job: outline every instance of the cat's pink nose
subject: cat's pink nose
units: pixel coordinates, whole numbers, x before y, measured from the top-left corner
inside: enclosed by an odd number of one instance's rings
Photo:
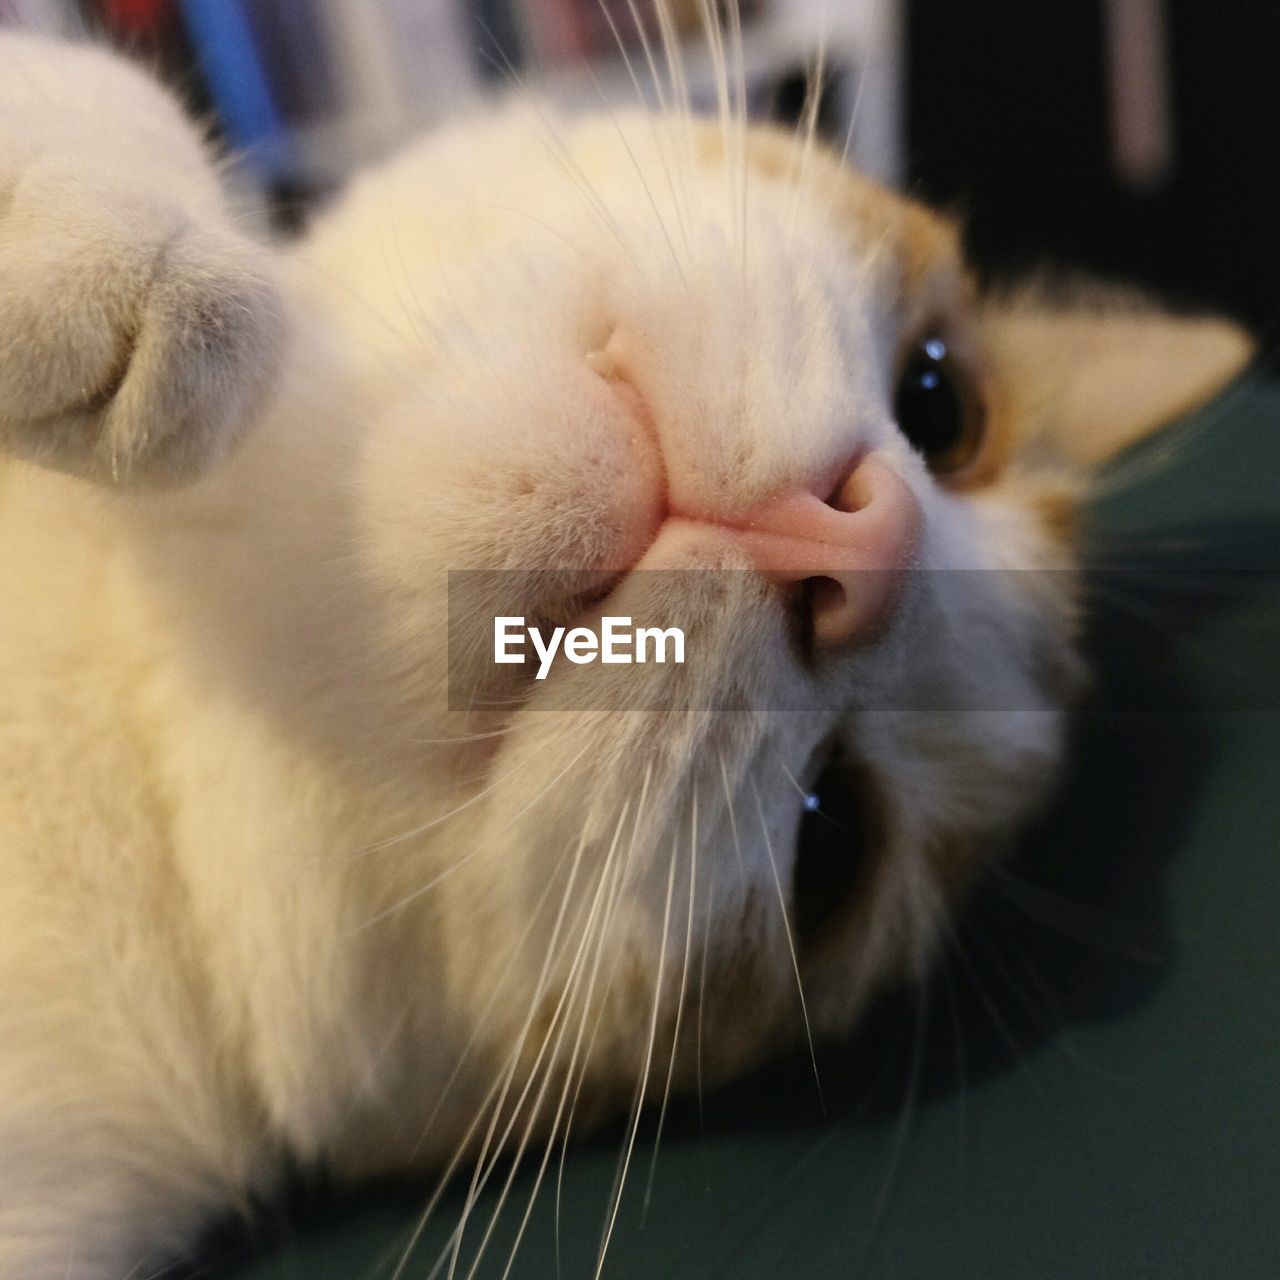
[[[867,639],[885,625],[898,601],[903,575],[917,551],[921,526],[920,504],[907,484],[888,464],[872,455],[859,460],[829,502],[805,490],[782,494],[762,505],[737,524],[736,539],[767,579],[790,590],[803,585],[815,644],[829,649]]]

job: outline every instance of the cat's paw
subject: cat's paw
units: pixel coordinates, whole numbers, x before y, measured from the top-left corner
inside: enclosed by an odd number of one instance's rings
[[[227,453],[254,422],[273,386],[283,343],[283,310],[266,254],[237,233],[227,220],[188,210],[179,198],[117,168],[85,157],[33,160],[6,184],[0,173],[0,447],[22,458],[109,484],[178,482],[198,476]]]

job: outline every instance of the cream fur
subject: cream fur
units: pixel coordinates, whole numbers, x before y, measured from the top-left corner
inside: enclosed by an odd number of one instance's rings
[[[926,965],[964,871],[995,851],[1053,778],[1074,667],[1072,553],[1044,519],[1041,498],[1075,482],[1010,455],[993,480],[967,493],[934,482],[893,425],[889,399],[903,320],[931,289],[963,327],[965,295],[949,259],[923,280],[901,242],[919,215],[822,158],[777,171],[771,134],[745,166],[714,154],[719,128],[637,115],[567,123],[527,104],[441,132],[360,181],[298,249],[271,252],[241,234],[193,129],[149,79],[111,55],[0,34],[0,334],[0,730],[0,1276],[24,1280],[112,1280],[186,1242],[203,1217],[268,1186],[285,1152],[353,1176],[480,1153],[491,1114],[503,1146],[551,1129],[572,1097],[578,1125],[628,1104],[642,1076],[650,1097],[692,1077],[689,1045],[672,1046],[692,972],[708,957],[704,1078],[721,1079],[804,1033],[784,916],[801,794],[818,747],[837,733],[873,771],[887,820],[874,883],[838,933],[799,956],[814,1034],[845,1031],[875,984]],[[786,484],[816,482],[857,449],[878,449],[918,495],[925,517],[921,570],[1059,570],[1049,575],[918,572],[887,635],[814,671],[790,657],[781,606],[745,573],[681,601],[708,699],[740,698],[735,715],[538,711],[539,692],[511,713],[450,713],[445,700],[445,573],[449,568],[604,567],[623,552],[637,457],[585,356],[623,333],[655,414],[669,483],[708,511],[732,511]],[[676,548],[666,564],[746,567]]]

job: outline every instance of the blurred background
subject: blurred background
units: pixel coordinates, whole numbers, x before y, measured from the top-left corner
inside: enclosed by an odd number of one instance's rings
[[[1273,245],[1280,227],[1280,116],[1272,87],[1280,40],[1280,5],[1259,0],[949,0],[740,0],[748,97],[753,113],[786,121],[802,114],[821,48],[825,75],[818,115],[821,127],[866,170],[963,216],[974,260],[995,279],[1046,263],[1144,283],[1176,303],[1226,309],[1258,327],[1270,352],[1280,349],[1280,256]],[[242,170],[269,193],[282,226],[295,225],[350,173],[424,127],[514,83],[535,83],[570,105],[634,102],[637,91],[618,49],[631,54],[644,92],[653,97],[642,41],[657,37],[651,0],[0,0],[0,21],[67,33],[98,33],[153,60],[247,160]],[[725,23],[726,0],[671,0],[696,104],[713,109],[716,96],[700,13],[713,9]]]

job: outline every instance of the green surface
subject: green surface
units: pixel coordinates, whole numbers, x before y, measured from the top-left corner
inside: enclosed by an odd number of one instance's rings
[[[646,1215],[643,1202],[652,1159],[652,1126],[641,1142],[604,1273],[608,1278],[917,1277],[926,1280],[1232,1279],[1280,1278],[1280,515],[1280,387],[1246,382],[1116,464],[1092,512],[1098,694],[1079,726],[1075,770],[1054,813],[964,921],[956,950],[927,992],[890,1003],[856,1047],[823,1058],[827,1116],[819,1115],[811,1069],[789,1063],[744,1086],[673,1115],[664,1134]],[[275,1238],[254,1262],[218,1271],[219,1280],[384,1278],[427,1196],[420,1186],[273,1211]],[[568,1153],[557,1230],[554,1163],[511,1273],[516,1277],[591,1277],[620,1142],[616,1132]],[[518,1175],[481,1275],[500,1276],[534,1181],[534,1169]],[[459,1213],[463,1190],[442,1202],[404,1274],[427,1277]],[[471,1237],[481,1237],[495,1199],[479,1204]]]

